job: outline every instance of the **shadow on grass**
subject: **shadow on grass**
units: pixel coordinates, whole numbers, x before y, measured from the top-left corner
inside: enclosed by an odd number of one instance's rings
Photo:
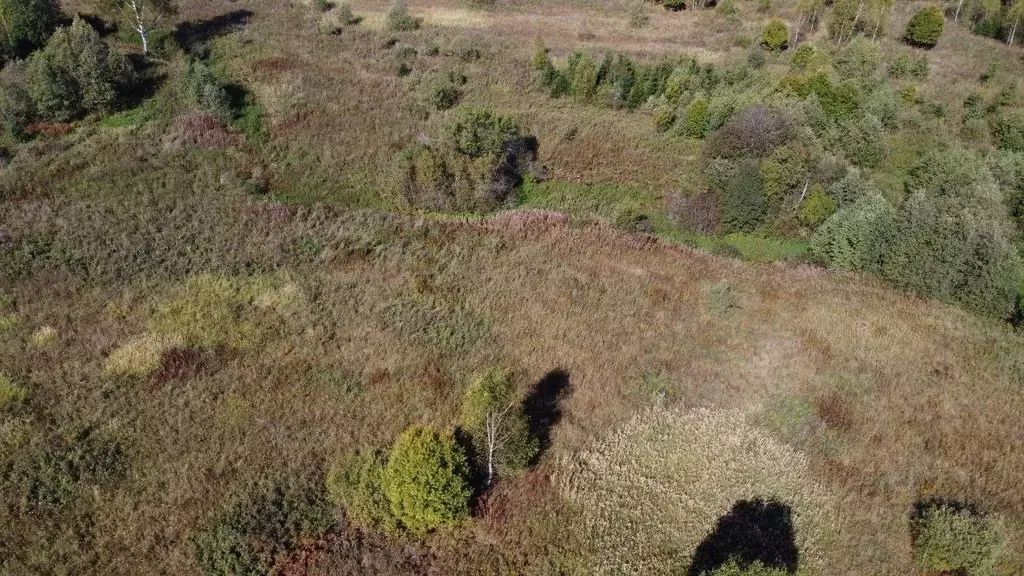
[[[562,415],[561,402],[571,391],[570,373],[562,369],[555,369],[546,374],[541,380],[536,383],[531,392],[524,400],[524,409],[528,418],[531,431],[538,440],[539,448],[535,461],[549,448],[552,428],[559,423]]]
[[[254,14],[251,10],[239,9],[206,20],[190,21],[179,24],[172,35],[174,39],[183,50],[190,51],[197,44],[209,41],[214,38],[228,34],[246,25]]]
[[[790,573],[796,573],[799,553],[795,543],[795,535],[792,523],[792,513],[789,506],[774,500],[763,500],[759,498],[752,500],[742,500],[735,503],[730,511],[719,519],[714,530],[697,548],[686,576],[699,576],[710,572],[734,559],[743,569],[757,561],[770,568],[782,569]]]
[[[130,85],[125,87],[120,98],[120,108],[125,110],[137,107],[155,95],[166,80],[167,76],[151,61],[139,54],[127,54],[135,72],[136,78]]]

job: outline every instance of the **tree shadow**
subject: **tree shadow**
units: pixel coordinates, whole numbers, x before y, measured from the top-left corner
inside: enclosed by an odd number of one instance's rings
[[[154,96],[166,80],[167,76],[163,71],[150,60],[139,54],[129,54],[127,56],[135,72],[135,78],[130,84],[123,87],[121,91],[119,107],[123,109],[130,109],[140,105],[147,100]]]
[[[190,51],[197,44],[209,41],[214,38],[228,34],[240,28],[249,22],[254,13],[250,10],[239,9],[205,20],[190,21],[179,24],[173,33],[173,38],[183,50]]]
[[[546,374],[542,379],[535,384],[531,392],[524,400],[524,410],[527,416],[531,433],[538,439],[539,449],[533,463],[550,447],[551,430],[560,421],[562,414],[560,403],[571,391],[570,373],[562,369],[555,369]]]
[[[757,561],[770,568],[782,569],[790,573],[796,573],[799,553],[795,543],[795,535],[792,523],[792,513],[789,506],[778,501],[757,499],[751,500],[742,500],[735,503],[730,512],[719,518],[715,530],[703,540],[696,550],[687,576],[699,576],[711,571],[733,559],[744,569]]]

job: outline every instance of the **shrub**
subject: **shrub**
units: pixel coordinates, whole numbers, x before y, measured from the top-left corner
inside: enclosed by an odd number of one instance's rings
[[[904,204],[897,218],[892,238],[883,258],[882,275],[900,289],[912,291],[926,298],[936,298],[947,302],[959,304],[972,311],[997,317],[1007,317],[1013,310],[1018,294],[1022,273],[1020,258],[1011,243],[1006,225],[993,215],[987,216],[944,203],[941,199],[917,193]]]
[[[761,224],[767,209],[767,204],[763,193],[760,169],[756,162],[748,160],[742,160],[737,162],[732,173],[724,183],[721,191],[719,207],[720,222],[724,231],[729,232],[750,232],[754,230]]]
[[[755,46],[748,51],[747,56],[747,63],[752,69],[757,70],[763,68],[767,62],[767,57],[764,50],[759,46]]]
[[[420,24],[418,20],[412,17],[404,0],[396,0],[390,7],[385,18],[385,29],[394,32],[418,30]]]
[[[542,38],[538,36],[534,40],[534,48],[531,63],[534,69],[538,71],[543,71],[551,65],[548,55],[548,51]]]
[[[24,387],[17,384],[10,379],[6,374],[0,373],[0,409],[23,402],[27,396],[27,391]]]
[[[994,124],[993,133],[998,146],[1001,149],[1019,152],[1024,152],[1024,109],[1015,109],[1002,115]]]
[[[917,11],[910,20],[907,26],[904,37],[905,41],[912,45],[925,48],[931,48],[936,45],[943,31],[944,23],[944,17],[940,8],[935,6],[930,6]]]
[[[835,60],[834,64],[837,71],[843,78],[850,78],[864,80],[872,78],[881,62],[881,48],[874,42],[865,36],[857,36],[848,43],[839,53]]]
[[[677,119],[676,110],[672,105],[666,104],[662,104],[655,108],[653,112],[653,119],[656,129],[660,132],[664,132],[670,129]]]
[[[422,98],[427,104],[437,110],[441,111],[449,109],[453,107],[457,104],[461,94],[459,89],[451,79],[442,75],[433,75],[424,82],[422,92]]]
[[[337,461],[328,472],[326,483],[329,498],[335,503],[343,507],[350,522],[357,525],[375,529],[382,529],[393,531],[398,525],[384,491],[384,472],[386,464],[386,457],[379,452],[350,455]]]
[[[328,12],[331,8],[331,3],[327,0],[313,0],[313,6],[316,11],[323,12]]]
[[[310,478],[280,478],[269,485],[256,486],[234,497],[224,509],[214,514],[192,540],[197,563],[203,576],[248,575],[273,573],[275,559],[308,541],[320,538],[333,527],[333,519],[330,507],[321,484]]]
[[[996,526],[989,518],[946,504],[931,504],[925,506],[913,523],[914,541],[914,560],[919,569],[927,573],[956,573],[968,576],[986,576],[995,574],[995,562],[1003,544],[1003,539]]]
[[[468,108],[463,110],[452,120],[443,127],[443,141],[458,153],[475,158],[498,154],[507,144],[520,138],[520,128],[514,120],[496,115],[489,110],[481,108]]]
[[[828,194],[836,200],[840,206],[845,206],[850,204],[861,198],[878,192],[876,189],[860,170],[853,169],[848,171],[842,178],[831,185],[828,189]]]
[[[354,14],[350,4],[346,2],[339,5],[336,9],[336,20],[343,26],[345,26],[359,23],[361,19]]]
[[[65,122],[77,118],[86,113],[111,110],[118,96],[118,92],[132,79],[133,71],[128,60],[120,53],[109,49],[92,27],[77,17],[70,27],[61,28],[54,33],[44,48],[33,54],[28,63],[28,78],[29,90],[38,113],[44,118]]]
[[[806,184],[809,176],[804,157],[805,151],[799,146],[784,146],[777,149],[765,160],[761,164],[762,183],[765,197],[773,211],[780,207],[788,194],[795,189]]]
[[[0,62],[0,68],[9,60],[25,57],[35,49],[43,45],[54,31],[60,19],[60,7],[57,0],[0,0]]]
[[[27,74],[25,66],[19,62],[7,64],[0,73],[0,123],[10,131],[16,134],[20,134],[36,115],[35,106],[28,88]]]
[[[795,132],[789,119],[773,109],[756,106],[739,112],[708,138],[704,149],[705,155],[711,158],[735,158],[747,156],[760,157],[768,155],[775,149],[787,143],[794,138]]]
[[[895,210],[881,195],[870,194],[859,199],[849,206],[840,210],[827,219],[811,238],[810,249],[812,258],[830,268],[853,271],[862,271],[874,273],[880,271],[885,248],[895,220],[896,214]]]
[[[810,192],[799,208],[798,213],[798,219],[804,224],[811,227],[816,227],[823,222],[836,211],[837,207],[836,201],[828,195],[820,184],[816,184],[811,187]]]
[[[697,97],[686,107],[683,117],[683,130],[686,135],[693,138],[703,138],[707,133],[709,129],[709,123],[710,117],[709,104],[706,98],[702,97]]]
[[[686,8],[685,1],[687,0],[662,0],[662,3],[666,10],[675,11],[680,11]]]
[[[982,158],[975,152],[959,148],[943,150],[930,150],[921,156],[917,164],[912,167],[905,182],[905,188],[908,194],[923,191],[929,195],[955,201],[973,202],[997,200],[998,193],[994,190],[995,183]]]
[[[789,30],[785,22],[779,19],[772,19],[766,26],[761,35],[761,43],[767,50],[774,51],[780,51],[786,49],[788,45],[789,35]]]
[[[861,167],[874,167],[880,164],[884,158],[887,150],[884,135],[884,129],[881,122],[872,115],[868,114],[863,116],[855,123],[847,127],[847,132],[842,144],[847,158],[855,165]]]
[[[415,534],[424,534],[440,527],[458,524],[468,517],[468,504],[470,490],[467,484],[468,470],[465,455],[450,435],[440,433],[430,426],[413,426],[399,437],[392,448],[384,475],[384,491],[390,503],[393,513],[403,526]]]
[[[575,98],[585,102],[590,100],[596,94],[599,72],[597,62],[590,56],[576,51],[570,58],[566,74],[569,84],[568,93]]]
[[[816,53],[816,47],[812,44],[805,43],[798,46],[791,56],[790,65],[794,71],[805,71],[811,63]]]

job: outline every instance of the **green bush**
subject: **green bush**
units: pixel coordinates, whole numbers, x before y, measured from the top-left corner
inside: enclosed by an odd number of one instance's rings
[[[458,103],[461,93],[459,89],[452,80],[445,76],[441,75],[433,75],[427,79],[423,84],[422,95],[423,100],[430,106],[439,111],[447,110],[453,107]]]
[[[993,133],[997,144],[1000,149],[1018,152],[1024,152],[1024,109],[1015,109],[1004,114],[995,121],[993,129]]]
[[[885,157],[887,150],[882,123],[872,115],[868,114],[863,116],[855,123],[848,126],[845,137],[841,142],[846,156],[850,162],[859,167],[874,167],[879,165]]]
[[[192,542],[198,567],[204,576],[252,575],[273,573],[275,559],[303,543],[323,537],[333,527],[333,514],[320,483],[306,478],[282,478],[270,485],[258,486],[238,495],[222,510],[214,514],[194,537]]]
[[[670,129],[677,119],[676,113],[676,109],[672,106],[668,104],[662,104],[654,109],[653,114],[653,118],[656,129],[660,132],[664,132]],[[0,98],[2,98],[2,93],[0,93]]]
[[[17,62],[6,65],[0,73],[0,124],[8,130],[19,135],[36,116],[35,106],[29,91],[26,68],[22,63]]]
[[[1014,309],[1022,276],[1022,266],[1015,247],[1011,244],[1008,226],[996,216],[958,208],[956,204],[920,193],[912,196],[900,210],[889,245],[883,259],[882,275],[898,288],[915,292],[921,296],[958,304],[978,313],[999,317],[1008,317]]]
[[[226,121],[233,115],[231,99],[223,82],[213,71],[210,67],[200,60],[191,60],[183,76],[183,94],[187,102],[198,110],[211,114]]]
[[[905,188],[908,194],[923,191],[929,195],[954,201],[961,200],[966,201],[975,199],[980,194],[983,200],[989,200],[998,195],[993,192],[994,182],[982,157],[975,152],[960,148],[953,148],[944,150],[928,150],[911,169],[905,182]]]
[[[350,522],[357,525],[377,529],[394,530],[398,525],[384,492],[384,474],[386,459],[382,453],[365,453],[350,456],[339,460],[329,470],[326,481],[329,498],[336,504],[343,507]]]
[[[697,97],[688,105],[684,111],[683,120],[683,130],[686,135],[693,138],[702,138],[707,135],[709,128],[710,113],[708,100],[703,97]]]
[[[390,7],[385,18],[385,29],[392,32],[411,31],[419,28],[419,21],[411,15],[404,0],[396,0]]]
[[[551,65],[546,46],[542,38],[538,36],[534,40],[534,48],[531,63],[534,70],[543,71]]]
[[[662,3],[666,10],[675,11],[679,11],[685,9],[685,0],[662,0]]]
[[[401,435],[391,449],[384,476],[384,490],[395,516],[402,525],[414,534],[424,534],[438,528],[457,524],[468,518],[470,490],[467,484],[468,470],[465,455],[450,434],[443,434],[428,426],[413,426]]]
[[[769,205],[771,211],[776,211],[783,203],[789,193],[806,184],[809,176],[805,160],[805,151],[801,146],[787,145],[777,149],[766,159],[760,165],[764,195]]]
[[[811,240],[810,251],[813,258],[827,267],[834,269],[875,273],[880,271],[886,243],[891,234],[896,215],[895,209],[881,195],[869,194],[857,200],[851,205],[841,209],[826,220],[818,229]]]
[[[735,163],[731,174],[727,176],[720,193],[719,216],[722,228],[726,232],[750,232],[755,230],[762,222],[767,210],[767,205],[762,188],[761,172],[756,161],[742,160]]]
[[[834,65],[841,77],[863,80],[871,79],[875,74],[881,62],[881,49],[878,44],[863,36],[856,36],[838,54],[835,60]]]
[[[837,207],[836,201],[828,195],[820,184],[816,184],[812,186],[808,195],[800,206],[798,212],[798,219],[804,224],[810,227],[817,227],[836,211]]]
[[[761,43],[767,50],[774,51],[779,51],[784,50],[788,47],[789,34],[789,30],[785,22],[779,19],[772,19],[766,26],[761,35]]]
[[[54,31],[60,19],[60,7],[57,0],[0,0],[0,68],[9,60],[28,56],[35,49],[43,45]]]
[[[936,6],[930,6],[917,11],[909,21],[903,38],[911,45],[926,48],[931,48],[935,46],[942,34],[944,26],[944,17],[940,8]]]
[[[805,71],[811,63],[816,53],[816,47],[812,44],[805,43],[799,45],[792,55],[790,61],[790,67],[795,71]]]
[[[458,115],[443,127],[443,141],[460,154],[475,158],[499,153],[506,144],[520,138],[520,128],[514,120],[496,115],[489,110],[481,108],[467,108],[459,111]]]
[[[590,56],[581,52],[575,52],[570,56],[566,73],[569,84],[568,94],[579,100],[585,102],[593,98],[597,91],[599,76],[598,63]]]
[[[874,186],[859,170],[854,169],[849,171],[843,177],[828,187],[828,194],[838,202],[839,206],[846,206],[865,196],[879,193]]]
[[[914,522],[912,528],[914,535],[914,560],[918,568],[925,573],[962,574],[966,576],[990,576],[996,574],[995,563],[1003,545],[1003,538],[991,520],[967,510],[961,510],[949,505],[937,504],[925,506]]]
[[[60,28],[53,35],[44,48],[34,53],[28,62],[28,87],[36,109],[43,118],[65,122],[79,117],[86,113],[108,111],[113,108],[121,90],[133,80],[134,73],[130,63],[124,55],[109,49],[92,27],[77,17],[70,27]]]

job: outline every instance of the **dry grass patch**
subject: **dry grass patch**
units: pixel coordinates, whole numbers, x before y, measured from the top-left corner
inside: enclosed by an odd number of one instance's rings
[[[590,571],[595,574],[676,574],[690,563],[696,550],[723,517],[740,501],[773,500],[790,507],[801,568],[806,574],[832,574],[843,564],[833,547],[839,535],[840,523],[835,497],[815,479],[803,454],[766,436],[764,432],[748,424],[741,412],[704,409],[685,411],[655,408],[641,414],[603,440],[561,463],[557,482],[563,494],[581,509],[573,532],[586,535],[584,545],[592,553]]]

